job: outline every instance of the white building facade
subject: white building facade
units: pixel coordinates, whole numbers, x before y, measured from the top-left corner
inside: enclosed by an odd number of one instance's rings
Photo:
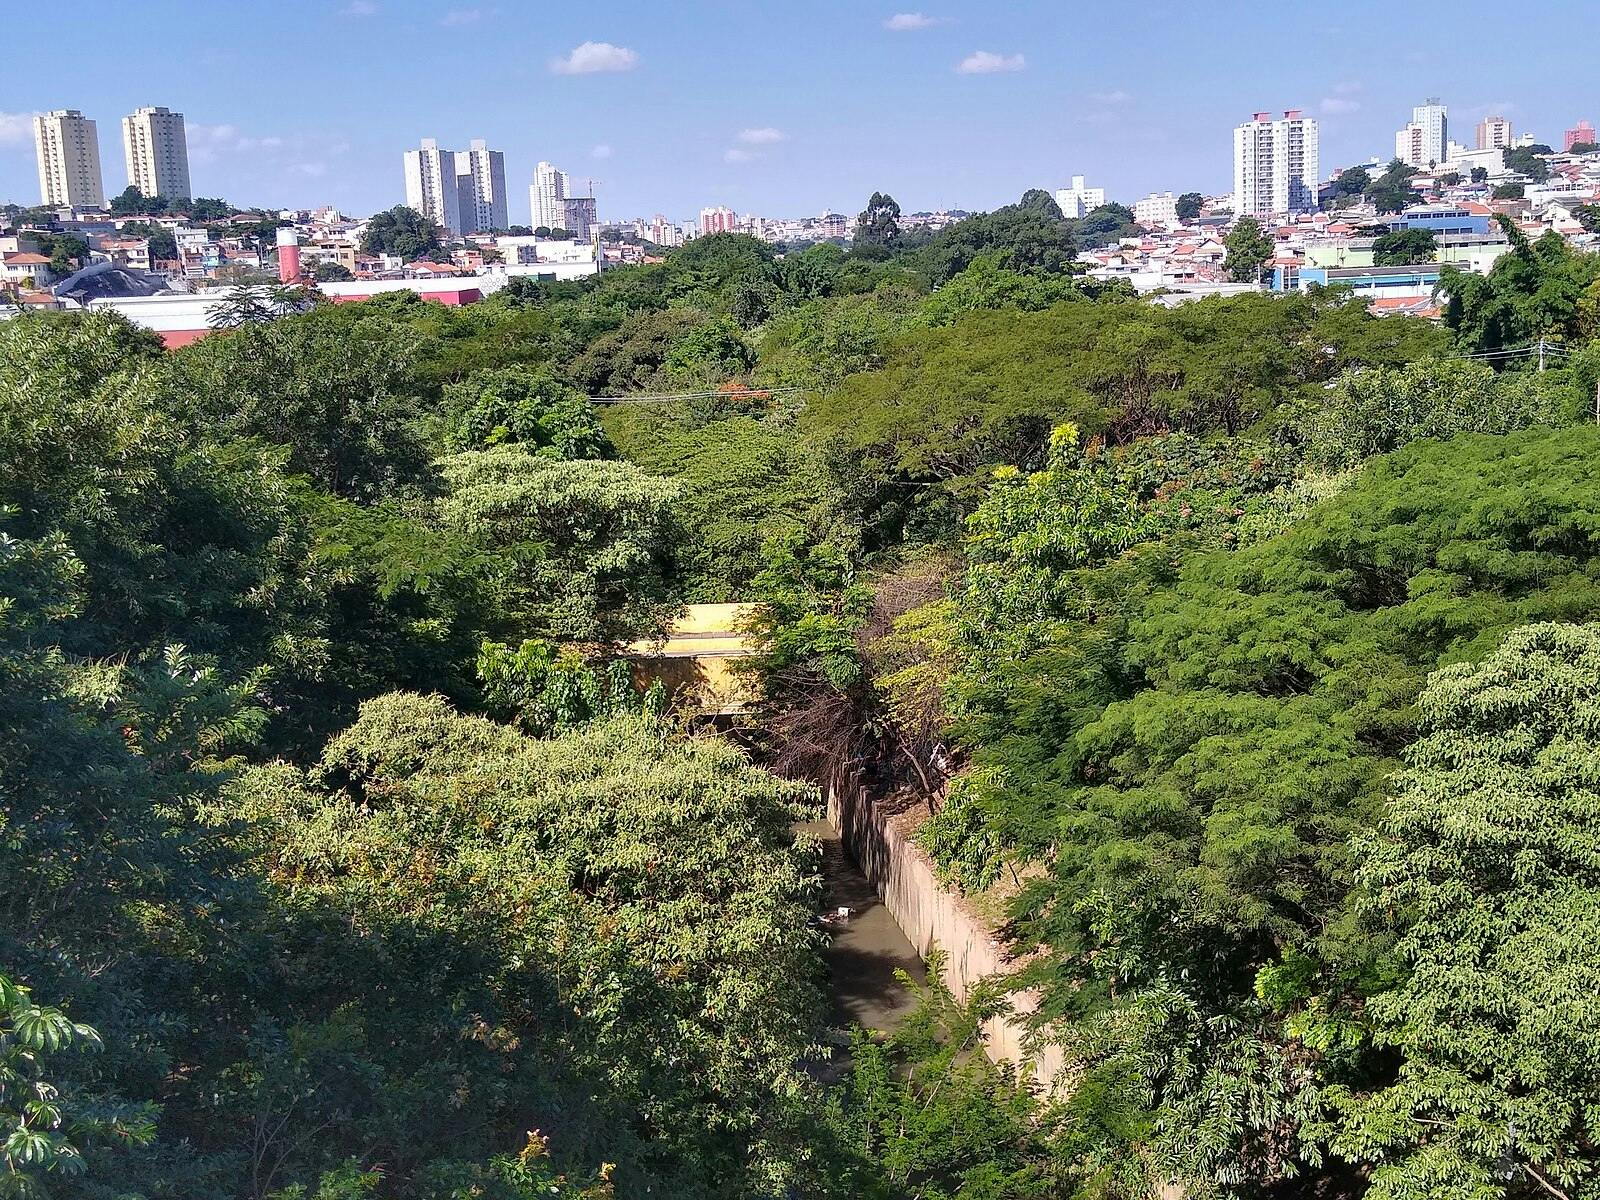
[[[1143,226],[1160,225],[1172,225],[1178,222],[1176,196],[1170,191],[1163,193],[1152,193],[1135,203],[1133,210],[1136,222]]]
[[[102,207],[105,203],[96,123],[77,110],[56,110],[33,117],[42,204],[51,206]]]
[[[1085,176],[1072,176],[1071,187],[1059,189],[1053,194],[1065,218],[1075,219],[1083,216],[1106,203],[1106,194],[1104,188],[1087,188]]]
[[[1428,168],[1445,162],[1448,156],[1449,140],[1447,108],[1436,98],[1430,98],[1426,103],[1413,109],[1412,121],[1397,131],[1395,139],[1395,156],[1408,166],[1419,168]]]
[[[508,215],[503,152],[489,150],[484,139],[473,139],[467,151],[455,154],[458,191],[458,212],[462,224],[461,233],[484,232],[507,229]]]
[[[460,204],[461,191],[458,180],[457,155],[454,151],[440,149],[435,139],[424,138],[419,149],[406,151],[404,157],[406,205],[455,235],[463,232]]]
[[[537,165],[530,191],[531,224],[534,229],[545,227],[551,229],[562,228],[566,219],[565,202],[567,198],[567,175],[548,162],[541,161]]]
[[[1234,210],[1237,215],[1262,218],[1316,210],[1320,168],[1318,123],[1298,110],[1287,110],[1282,118],[1274,120],[1268,112],[1257,112],[1250,121],[1235,128],[1234,144]]]
[[[122,125],[125,160],[129,183],[145,196],[171,199],[192,198],[184,116],[162,107],[143,107],[123,118]]]

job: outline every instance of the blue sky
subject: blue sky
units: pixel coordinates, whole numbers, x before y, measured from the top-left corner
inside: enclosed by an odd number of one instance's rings
[[[402,201],[401,151],[428,135],[455,149],[480,136],[505,152],[512,221],[527,220],[527,184],[540,158],[597,181],[602,215],[688,217],[710,203],[772,215],[858,210],[872,189],[890,190],[906,209],[998,206],[1031,186],[1058,187],[1080,173],[1128,203],[1152,189],[1223,191],[1231,186],[1231,128],[1255,110],[1302,107],[1322,119],[1322,168],[1388,153],[1411,106],[1436,93],[1450,106],[1453,137],[1470,143],[1475,120],[1493,110],[1550,142],[1579,117],[1600,118],[1591,60],[1600,14],[1593,2],[1417,4],[1347,0],[1338,5],[1246,0],[1095,5],[1063,0],[679,0],[234,0],[216,5],[170,0],[77,0],[70,10],[19,4],[5,18],[13,68],[0,75],[0,201],[38,202],[29,113],[75,107],[98,120],[107,193],[125,187],[119,118],[141,104],[163,104],[187,115],[195,192],[263,206],[331,203],[358,215]]]

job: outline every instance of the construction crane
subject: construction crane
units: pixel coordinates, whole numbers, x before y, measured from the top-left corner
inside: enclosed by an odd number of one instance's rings
[[[601,249],[601,227],[598,214],[597,203],[594,212],[594,219],[591,231],[591,240],[595,261],[596,274],[603,272],[603,255]],[[591,178],[584,179],[587,189],[587,198],[591,200],[595,199],[595,187],[605,182]]]

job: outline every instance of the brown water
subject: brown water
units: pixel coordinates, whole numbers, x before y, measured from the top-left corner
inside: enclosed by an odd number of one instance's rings
[[[920,981],[925,976],[923,963],[844,846],[836,829],[826,820],[816,820],[797,827],[821,842],[825,891],[824,914],[848,906],[850,916],[827,926],[832,941],[823,954],[830,974],[834,1024],[847,1028],[855,1023],[878,1032],[892,1030],[913,1006],[911,995],[894,976],[898,968]]]

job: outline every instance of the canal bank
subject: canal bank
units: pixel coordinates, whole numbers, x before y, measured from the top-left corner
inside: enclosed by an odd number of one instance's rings
[[[935,946],[943,952],[942,983],[961,1000],[980,979],[1015,974],[1022,967],[986,922],[969,904],[939,881],[932,861],[915,840],[915,832],[927,815],[925,808],[877,797],[855,780],[836,780],[827,790],[827,824],[838,833],[841,849],[919,963]],[[1026,1020],[1041,1003],[1037,992],[1026,988],[1010,994],[1015,1014],[991,1019],[984,1026],[986,1052],[994,1061],[1007,1060],[1026,1066],[1044,1091],[1053,1090],[1065,1064],[1059,1046],[1031,1047]]]

